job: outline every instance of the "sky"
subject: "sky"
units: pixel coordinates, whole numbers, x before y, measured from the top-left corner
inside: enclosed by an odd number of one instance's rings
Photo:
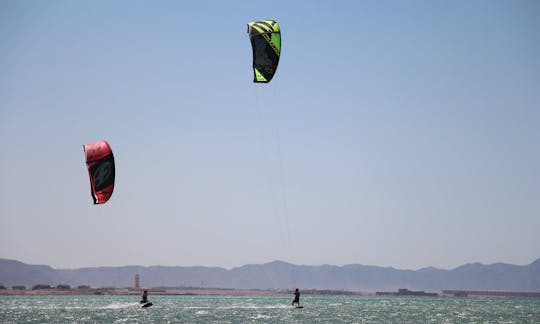
[[[209,266],[230,267],[281,260],[297,264],[362,264],[414,269],[430,266],[448,269],[470,262],[528,264],[540,257],[540,2],[486,0],[426,1],[2,1],[0,10],[0,257],[61,268],[130,265]],[[275,78],[268,84],[253,84],[252,51],[247,32],[247,22],[274,18],[282,29],[282,52]],[[115,192],[105,205],[93,205],[82,144],[105,139],[113,149],[116,165]]]

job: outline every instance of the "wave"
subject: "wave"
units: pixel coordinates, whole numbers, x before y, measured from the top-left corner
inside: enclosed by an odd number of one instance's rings
[[[132,307],[137,306],[140,304],[136,302],[114,302],[110,304],[105,306],[99,307],[101,309],[120,309]]]

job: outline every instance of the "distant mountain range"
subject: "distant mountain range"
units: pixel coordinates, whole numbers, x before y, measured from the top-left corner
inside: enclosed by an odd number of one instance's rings
[[[87,285],[94,287],[133,287],[135,274],[139,274],[142,287],[191,287],[253,289],[288,289],[294,287],[305,289],[322,289],[356,291],[391,291],[401,288],[439,292],[445,289],[521,291],[540,292],[540,259],[523,266],[500,263],[485,265],[478,263],[466,264],[451,270],[444,270],[431,267],[415,270],[401,270],[388,267],[369,266],[356,264],[341,266],[324,265],[316,266],[296,265],[280,261],[257,265],[246,265],[228,270],[223,268],[213,267],[126,266],[116,267],[97,267],[73,269],[57,269],[44,265],[32,265],[9,259],[0,259],[0,284],[5,286],[22,285],[29,287],[36,284],[47,284],[51,285],[68,284],[72,286]]]

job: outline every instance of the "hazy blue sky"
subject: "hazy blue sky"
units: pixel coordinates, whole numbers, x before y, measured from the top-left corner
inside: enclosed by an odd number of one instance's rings
[[[0,7],[0,257],[59,267],[110,265],[203,265],[228,267],[279,260],[309,265],[358,263],[414,269],[431,265],[448,269],[472,261],[528,264],[540,256],[540,1],[132,1],[0,1]],[[280,65],[271,84],[252,84],[252,51],[245,27],[249,21],[270,18],[281,24],[283,45]],[[82,144],[105,138],[113,148],[116,161],[116,188],[107,205],[92,205]]]

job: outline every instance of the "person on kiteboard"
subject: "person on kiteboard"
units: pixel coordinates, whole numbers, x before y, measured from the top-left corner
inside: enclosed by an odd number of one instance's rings
[[[147,296],[148,298],[147,290],[144,290],[142,294],[140,303],[142,304],[144,303],[148,303],[148,301]]]
[[[292,306],[295,306],[295,303],[298,307],[300,305],[299,301],[300,297],[300,293],[298,289],[297,287],[294,293],[294,297],[295,296],[293,301],[292,302]]]

